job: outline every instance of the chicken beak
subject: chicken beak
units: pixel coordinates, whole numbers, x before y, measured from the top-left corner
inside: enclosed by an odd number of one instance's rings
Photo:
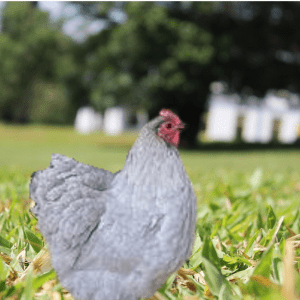
[[[179,124],[178,128],[180,131],[184,129],[186,129],[187,125],[186,123],[181,122],[181,124]]]

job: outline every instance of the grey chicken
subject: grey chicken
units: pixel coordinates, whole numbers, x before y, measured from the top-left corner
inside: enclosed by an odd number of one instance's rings
[[[50,166],[46,169],[33,174],[30,186],[30,195],[36,204],[33,211],[38,218],[38,228],[44,236],[49,247],[52,263],[63,286],[71,292],[75,299],[90,300],[133,300],[152,297],[156,290],[161,287],[169,275],[174,272],[189,258],[192,248],[196,218],[196,197],[177,150],[182,123],[178,116],[169,110],[163,109],[157,117],[143,127],[137,140],[129,152],[123,169],[114,174],[108,171],[77,162],[73,159],[57,154],[53,154]]]

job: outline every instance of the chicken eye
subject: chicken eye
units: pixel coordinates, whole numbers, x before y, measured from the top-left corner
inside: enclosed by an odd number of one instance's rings
[[[167,129],[171,129],[173,127],[172,123],[167,123],[166,126]]]

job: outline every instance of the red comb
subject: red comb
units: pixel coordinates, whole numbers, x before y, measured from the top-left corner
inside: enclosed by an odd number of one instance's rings
[[[168,109],[162,109],[159,114],[159,115],[165,119],[165,120],[170,119],[176,124],[178,125],[183,123],[182,122],[178,116],[170,110]]]
[[[174,118],[179,119],[179,117],[174,113],[170,110],[168,109],[162,109],[159,114],[161,116],[165,118],[165,119],[170,118]]]

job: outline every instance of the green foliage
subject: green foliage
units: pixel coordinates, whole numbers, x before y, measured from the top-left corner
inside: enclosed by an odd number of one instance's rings
[[[30,229],[26,229],[24,228],[23,230],[24,234],[24,238],[25,238],[27,243],[29,243],[35,252],[35,253],[39,253],[43,246],[43,241],[34,234]]]
[[[63,124],[71,118],[68,115],[70,111],[71,105],[66,89],[67,88],[60,84],[47,83],[43,82],[40,82],[35,84],[33,88],[32,95],[30,117],[31,121],[38,123],[52,123]]]
[[[267,221],[267,225],[268,229],[272,229],[275,225],[276,221],[276,217],[274,212],[272,208],[272,206],[269,206],[268,210]]]
[[[177,94],[198,94],[199,68],[211,64],[215,53],[213,43],[213,34],[195,21],[191,14],[200,16],[212,10],[212,4],[200,5],[191,4],[194,10],[188,10],[147,2],[129,2],[124,5],[123,9],[127,19],[125,23],[115,24],[99,33],[97,38],[91,36],[91,41],[97,41],[97,47],[90,41],[90,45],[94,47],[85,49],[90,52],[86,67],[86,71],[91,79],[88,83],[91,90],[91,100],[100,110],[112,105],[121,104],[152,109],[167,103],[162,94],[166,93],[175,101],[184,102]],[[184,98],[185,102],[194,102],[200,100]],[[115,4],[111,3],[111,8],[106,10],[107,14],[112,10]],[[101,10],[103,6],[95,6],[96,10]]]
[[[5,6],[2,12],[2,32],[0,32],[0,54],[1,58],[0,67],[0,109],[0,117],[18,122],[22,121],[26,121],[58,123],[64,123],[71,120],[69,116],[72,111],[69,92],[65,92],[67,87],[66,82],[75,76],[77,71],[77,67],[74,61],[71,51],[73,44],[61,31],[59,24],[50,24],[48,13],[40,11],[29,2],[9,2]]]

